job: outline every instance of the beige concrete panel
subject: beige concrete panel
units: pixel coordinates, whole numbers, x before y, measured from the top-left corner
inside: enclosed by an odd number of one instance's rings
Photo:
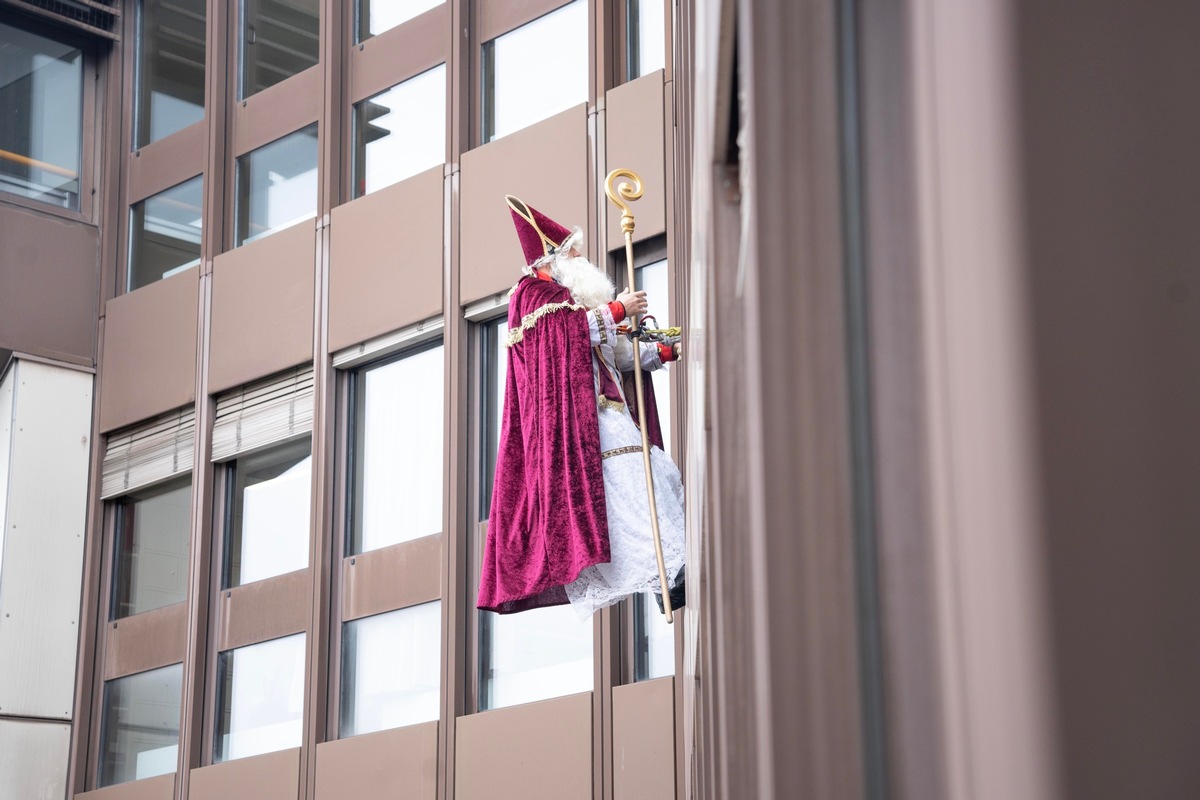
[[[309,220],[218,256],[214,261],[209,374],[209,391],[216,393],[312,359],[314,286],[315,221]]]
[[[674,678],[666,678],[613,687],[612,693],[613,723],[613,778],[614,800],[655,800],[675,797],[675,743]]]
[[[631,169],[643,179],[644,195],[630,205],[635,218],[634,240],[639,241],[666,231],[666,195],[664,99],[663,72],[659,70],[610,90],[606,94],[606,119],[607,163],[605,173],[617,168]],[[606,208],[609,246],[616,248],[624,242],[620,228],[621,210],[606,199]]]
[[[130,205],[198,175],[204,171],[204,161],[207,145],[207,126],[199,123],[191,125],[172,135],[149,144],[127,155],[127,197]]]
[[[101,373],[100,411],[100,432],[109,431],[193,402],[195,398],[195,377],[197,338],[198,266],[109,300],[106,307],[105,341]]]
[[[442,535],[432,535],[382,548],[343,559],[343,618],[346,621],[438,599],[442,596]]]
[[[527,800],[531,798],[554,798],[558,800],[590,800],[592,793],[592,693],[588,692],[458,718],[456,722],[456,800]]]
[[[444,189],[443,166],[439,166],[333,209],[331,221],[329,348],[332,352],[442,313]]]
[[[171,800],[174,793],[175,773],[129,782],[92,791],[73,795],[76,800]]]
[[[586,104],[581,104],[534,125],[463,154],[461,169],[461,228],[462,234],[460,303],[465,304],[510,288],[521,276],[521,269],[525,262],[504,195],[513,194],[567,228],[580,227],[586,230],[588,150]]]
[[[351,102],[356,102],[385,90],[402,80],[445,62],[450,51],[452,31],[449,21],[450,5],[444,3],[405,23],[366,40],[350,51],[350,84]]]
[[[235,123],[234,156],[241,156],[290,133],[305,127],[318,119],[323,95],[322,74],[319,64],[236,103],[234,118]]]
[[[71,729],[71,723],[24,719],[17,717],[0,717],[0,797],[4,800],[21,800],[65,797]]]
[[[437,747],[438,725],[436,721],[317,744],[317,755],[315,800],[390,800],[395,797],[410,800],[434,800],[437,789]]]
[[[295,800],[299,794],[299,782],[300,748],[293,748],[277,752],[235,760],[191,770],[189,800]]]
[[[183,661],[186,648],[186,602],[138,614],[108,624],[109,630],[105,646],[104,680],[108,680]]]
[[[0,206],[0,348],[93,363],[96,349],[96,312],[100,282],[98,230],[93,226],[7,205]]]
[[[220,617],[218,633],[218,648],[221,652],[254,643],[305,631],[309,622],[311,582],[308,569],[304,569],[223,591],[220,600]]]

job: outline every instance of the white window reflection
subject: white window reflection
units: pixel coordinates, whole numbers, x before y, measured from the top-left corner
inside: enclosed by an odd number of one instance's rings
[[[315,217],[317,205],[317,162],[318,150],[317,125],[313,124],[256,150],[238,159],[237,168],[237,226],[236,245],[241,245],[297,223]]]
[[[444,347],[438,345],[364,371],[359,375],[356,420],[355,499],[352,552],[362,552],[442,532],[443,487]]]
[[[634,602],[635,624],[635,675],[637,680],[651,679],[674,674],[675,670],[674,649],[674,626],[667,623],[665,617],[652,594],[646,593],[635,596]]]
[[[586,0],[575,1],[483,45],[484,142],[491,141],[544,119],[588,99],[588,21]]]
[[[202,177],[196,177],[136,204],[132,207],[131,220],[129,270],[127,290],[131,291],[199,264],[202,227]]]
[[[664,0],[627,0],[628,62],[628,75],[631,80],[665,67],[665,9]]]
[[[647,292],[648,306],[646,314],[655,316],[654,325],[658,328],[670,328],[670,300],[667,261],[663,259],[635,269],[636,288]],[[673,378],[672,367],[654,372],[652,379],[665,452],[672,453],[672,436],[671,432],[672,416],[671,402]]]
[[[233,468],[231,529],[230,533],[227,587],[241,585],[305,568],[308,564],[311,480],[311,440],[307,438],[282,447],[238,459]]]
[[[302,738],[302,721],[305,687],[305,634],[298,634],[224,652],[219,657],[217,721],[214,762],[222,762],[300,746]]]
[[[348,622],[344,625],[342,647],[342,675],[340,736],[345,737],[434,720],[439,717],[441,655],[441,613],[440,600]]]
[[[498,708],[591,690],[593,686],[593,627],[591,618],[582,622],[568,604],[505,615],[482,611],[480,617],[487,645],[483,650],[483,663],[481,667],[481,708]]]
[[[370,37],[391,29],[433,8],[443,4],[444,0],[358,0],[358,41],[362,41]]]
[[[104,706],[102,718],[101,757],[98,785],[102,787],[175,772],[178,748],[182,677],[182,664],[177,664],[109,681],[104,688]]]
[[[355,105],[354,117],[355,133],[354,196],[362,196],[445,162],[446,76],[445,65],[440,65]]]

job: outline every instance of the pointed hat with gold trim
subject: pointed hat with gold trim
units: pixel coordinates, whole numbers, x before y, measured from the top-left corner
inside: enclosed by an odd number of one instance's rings
[[[532,267],[535,263],[543,260],[568,246],[568,242],[576,233],[556,222],[514,196],[506,195],[505,200],[511,212],[526,262],[526,267]]]

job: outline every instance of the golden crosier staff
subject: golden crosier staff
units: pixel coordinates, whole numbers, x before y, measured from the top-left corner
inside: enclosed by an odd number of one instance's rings
[[[640,341],[634,339],[634,378],[650,516],[665,616],[668,624],[673,623],[673,614],[660,534],[652,474],[646,417],[642,371],[640,367]],[[640,176],[628,169],[615,169],[606,176],[605,189],[608,199],[622,210],[621,229],[624,235],[627,267],[627,284],[632,291],[636,285],[633,251],[634,216],[627,201],[635,201],[643,195],[643,185]],[[630,317],[631,329],[636,330],[640,327],[638,314]]]

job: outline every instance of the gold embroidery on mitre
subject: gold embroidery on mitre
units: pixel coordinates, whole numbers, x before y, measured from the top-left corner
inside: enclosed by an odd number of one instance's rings
[[[525,331],[533,328],[540,319],[550,313],[564,309],[586,311],[585,306],[567,302],[546,304],[525,315],[522,319],[519,327],[512,329],[508,332],[506,346],[511,347],[523,340]]]

